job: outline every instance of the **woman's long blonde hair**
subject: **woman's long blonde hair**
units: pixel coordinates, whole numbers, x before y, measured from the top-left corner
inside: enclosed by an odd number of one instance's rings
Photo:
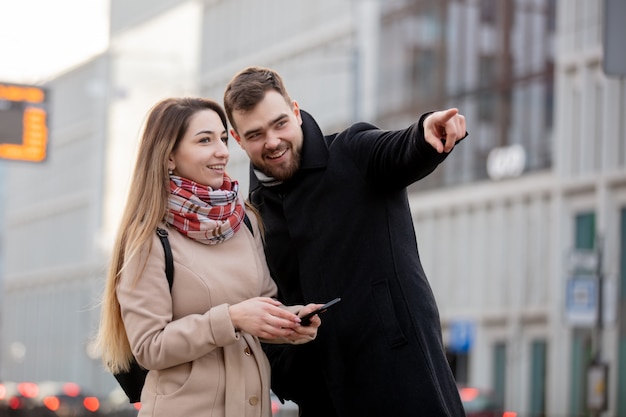
[[[153,235],[157,226],[165,217],[169,193],[169,176],[167,167],[169,156],[176,148],[187,130],[190,118],[199,111],[208,109],[216,112],[226,128],[227,123],[224,111],[218,103],[212,100],[201,98],[167,98],[155,104],[149,112],[142,135],[128,197],[112,252],[101,307],[101,316],[97,339],[105,367],[113,373],[128,370],[133,357],[121,315],[120,305],[116,295],[116,290],[121,272],[132,258],[136,256],[144,245],[151,245]]]

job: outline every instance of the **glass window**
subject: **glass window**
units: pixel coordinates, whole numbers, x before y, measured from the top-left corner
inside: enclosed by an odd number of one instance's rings
[[[478,120],[486,122],[494,122],[496,114],[497,93],[494,87],[497,83],[496,62],[496,57],[492,55],[490,56],[481,56],[479,59],[478,83],[479,81],[478,108]]]
[[[595,213],[583,213],[576,215],[575,221],[575,248],[580,249],[593,249],[595,246]]]
[[[495,24],[497,15],[497,5],[495,0],[480,0],[480,19],[482,23],[489,24]]]
[[[436,75],[437,67],[436,56],[434,51],[430,49],[414,48],[413,53],[414,57],[411,63],[411,67],[410,71],[411,77],[411,82],[414,86],[416,90],[415,91],[414,97],[420,97],[420,99],[426,99],[435,96],[437,91],[437,79]]]
[[[506,344],[502,342],[494,344],[493,357],[494,364],[493,369],[493,385],[492,385],[496,399],[499,404],[505,404],[506,382]]]
[[[530,391],[531,395],[530,402],[531,417],[544,417],[546,410],[545,406],[546,386],[546,361],[547,343],[543,340],[537,340],[532,342],[531,351],[531,372]]]
[[[548,10],[547,17],[547,29],[549,33],[554,33],[556,29],[556,0],[547,0],[547,12]]]
[[[572,338],[572,346],[570,392],[570,415],[582,415],[586,409],[586,376],[587,368],[592,356],[592,346],[591,331],[588,329],[576,329]],[[577,214],[575,217],[574,245],[576,249],[593,249],[595,245],[595,213],[591,212]]]
[[[545,125],[548,130],[552,129],[554,122],[554,65],[553,61],[549,61],[546,65],[547,65],[546,71],[545,100]]]
[[[620,222],[620,247],[619,251],[620,257],[620,286],[619,307],[622,312],[626,311],[626,207],[621,210]],[[624,393],[626,389],[626,323],[622,319],[619,324],[618,364],[617,369],[618,375],[617,388],[617,392]],[[626,395],[617,395],[616,415],[621,416],[626,414]]]
[[[586,415],[586,370],[592,354],[591,336],[589,331],[579,329],[574,331],[571,344],[571,363],[570,392],[570,409],[568,415],[575,416],[581,416]]]

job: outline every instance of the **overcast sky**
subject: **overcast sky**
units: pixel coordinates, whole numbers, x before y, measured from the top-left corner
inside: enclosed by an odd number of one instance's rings
[[[0,0],[0,82],[31,84],[38,84],[75,66],[105,49],[108,41],[108,0]]]

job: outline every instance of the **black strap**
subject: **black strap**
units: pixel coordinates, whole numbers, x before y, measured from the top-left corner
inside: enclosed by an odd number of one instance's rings
[[[156,233],[160,239],[164,249],[165,255],[165,270],[170,290],[171,291],[173,285],[174,271],[174,266],[172,253],[168,238],[168,234],[167,230],[157,227]]]
[[[253,236],[254,236],[254,234],[251,223],[247,215],[247,213],[244,213],[244,218],[243,220],[247,227],[249,229]]]

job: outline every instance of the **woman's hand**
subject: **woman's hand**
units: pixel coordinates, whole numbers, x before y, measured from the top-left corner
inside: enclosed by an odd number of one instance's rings
[[[278,301],[268,297],[256,297],[241,302],[237,304],[229,306],[229,312],[234,328],[264,339],[289,338],[300,325],[300,318],[295,314],[286,310],[282,304]],[[303,309],[303,314],[307,312]]]
[[[321,320],[318,315],[314,315],[310,320],[310,325],[305,326],[301,325],[295,328],[293,332],[287,337],[288,341],[293,344],[301,344],[309,342],[316,338],[318,329],[321,324]],[[299,311],[297,315],[301,317],[323,306],[323,304],[308,304]]]

